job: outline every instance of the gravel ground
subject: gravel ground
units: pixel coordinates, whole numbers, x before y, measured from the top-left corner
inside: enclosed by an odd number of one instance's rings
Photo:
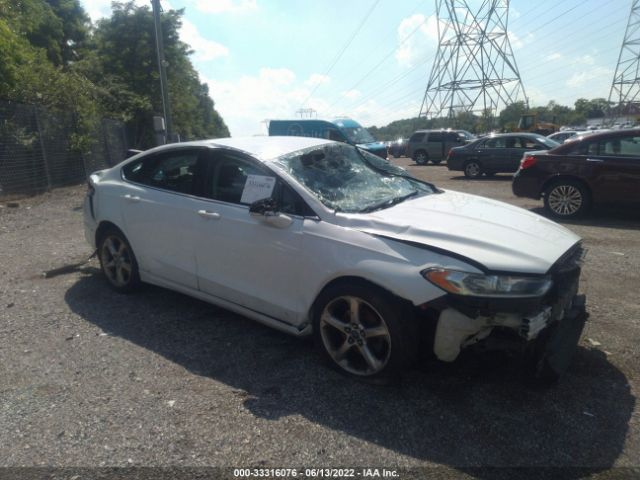
[[[589,251],[582,282],[591,315],[570,372],[557,387],[541,390],[526,386],[513,363],[503,356],[468,354],[451,366],[428,361],[406,375],[400,385],[376,386],[351,381],[323,366],[308,341],[292,338],[237,315],[179,294],[150,286],[132,297],[115,294],[108,288],[95,260],[66,274],[44,279],[42,272],[82,260],[92,253],[83,238],[81,205],[85,188],[74,187],[19,201],[17,209],[0,202],[0,466],[209,466],[328,467],[343,466],[408,468],[433,466],[442,478],[466,475],[492,478],[496,471],[475,470],[479,466],[581,467],[607,475],[612,467],[640,467],[640,417],[636,399],[640,386],[640,309],[637,302],[640,283],[640,213],[633,211],[599,211],[587,220],[567,226],[582,236]],[[395,160],[416,174],[443,187],[487,196],[535,210],[541,202],[517,199],[511,195],[509,176],[470,182],[441,166],[414,167],[406,158]],[[563,477],[581,476],[578,470],[566,469]],[[621,470],[637,476],[640,470]]]

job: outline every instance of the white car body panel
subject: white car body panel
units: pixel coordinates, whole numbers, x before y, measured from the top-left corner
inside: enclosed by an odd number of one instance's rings
[[[150,152],[198,146],[229,148],[249,154],[269,167],[298,193],[318,215],[313,217],[295,217],[288,227],[278,228],[250,215],[248,207],[140,186],[122,179],[121,166],[151,151],[144,152],[113,168],[90,177],[96,188],[93,198],[94,218],[86,201],[85,208],[85,232],[88,242],[95,247],[96,230],[101,222],[111,222],[123,230],[137,256],[142,280],[214,303],[289,333],[310,334],[309,313],[320,291],[331,281],[343,277],[359,277],[374,283],[417,306],[444,296],[445,292],[423,278],[419,272],[427,268],[440,267],[479,273],[484,269],[535,274],[545,274],[556,260],[580,239],[575,234],[549,220],[516,207],[481,197],[450,191],[408,200],[393,207],[366,214],[334,213],[271,160],[281,155],[305,148],[335,143],[326,140],[301,137],[251,137],[244,139],[222,139],[159,147]],[[201,210],[217,214],[215,218],[198,215]],[[126,195],[141,198],[133,202]]]
[[[427,245],[455,253],[474,260],[492,270],[499,271],[544,274],[563,253],[580,240],[578,236],[561,226],[541,216],[508,204],[473,195],[446,190],[443,194],[429,195],[415,199],[410,199],[393,207],[363,215],[341,215],[343,224],[363,231]]]

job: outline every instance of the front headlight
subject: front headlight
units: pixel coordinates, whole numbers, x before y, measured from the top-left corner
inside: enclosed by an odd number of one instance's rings
[[[438,268],[430,268],[421,272],[424,278],[447,292],[459,295],[485,297],[537,297],[542,296],[552,287],[552,280],[546,276],[486,275],[461,271]]]

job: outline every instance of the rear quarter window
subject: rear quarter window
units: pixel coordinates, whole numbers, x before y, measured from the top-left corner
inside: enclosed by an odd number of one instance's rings
[[[419,133],[415,133],[410,137],[409,142],[416,143],[423,141],[425,134],[426,133],[423,132]]]

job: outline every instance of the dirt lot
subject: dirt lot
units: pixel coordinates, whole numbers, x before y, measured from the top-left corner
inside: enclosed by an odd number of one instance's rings
[[[341,466],[410,468],[437,467],[438,477],[476,476],[493,478],[499,470],[475,470],[479,466],[526,466],[587,467],[589,472],[605,473],[612,467],[640,467],[640,410],[635,401],[640,388],[640,306],[640,213],[632,211],[599,211],[589,219],[568,226],[582,236],[589,250],[582,283],[591,316],[571,370],[560,385],[544,391],[525,386],[511,360],[493,355],[467,355],[452,366],[427,362],[407,374],[399,386],[374,386],[350,381],[321,365],[309,342],[291,338],[239,316],[182,295],[151,287],[134,296],[120,296],[109,290],[94,260],[79,270],[46,279],[43,271],[75,262],[92,253],[83,240],[81,204],[85,188],[76,187],[20,201],[18,208],[0,207],[0,466],[219,466],[324,467]],[[519,200],[511,195],[509,176],[469,182],[443,166],[408,167],[413,173],[442,187],[484,195],[535,210],[541,202]],[[565,469],[562,477],[584,476],[584,470]],[[640,475],[640,470],[615,470],[624,475]]]

